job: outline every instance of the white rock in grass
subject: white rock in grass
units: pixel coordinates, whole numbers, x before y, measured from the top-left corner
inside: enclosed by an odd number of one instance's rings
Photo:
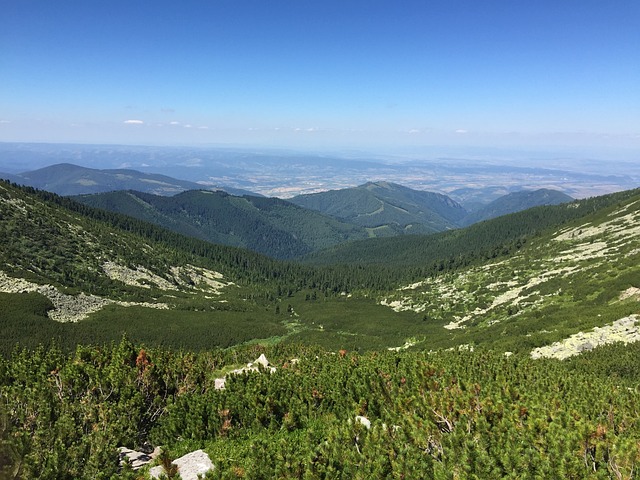
[[[355,419],[356,422],[362,424],[366,429],[370,429],[371,427],[371,421],[367,418],[363,416],[356,416]]]

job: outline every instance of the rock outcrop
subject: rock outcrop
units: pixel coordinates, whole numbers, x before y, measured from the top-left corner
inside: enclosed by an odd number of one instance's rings
[[[126,447],[118,447],[120,464],[128,463],[132,465],[133,470],[137,470],[148,464],[156,458],[161,453],[160,447],[156,447],[153,452],[149,453],[141,452],[130,449]]]
[[[77,322],[86,319],[90,314],[98,311],[107,305],[114,304],[127,307],[132,306],[143,306],[148,308],[169,309],[168,305],[164,303],[130,302],[118,301],[83,293],[76,295],[66,295],[51,285],[41,285],[19,278],[10,277],[0,270],[0,292],[11,293],[36,292],[48,298],[55,307],[47,313],[51,319],[60,322]]]
[[[602,327],[595,327],[591,332],[580,332],[569,337],[563,340],[544,347],[538,347],[531,352],[531,358],[536,359],[544,357],[549,358],[564,359],[592,349],[598,346],[618,342],[630,343],[640,341],[640,329],[636,323],[639,317],[638,315],[630,315],[614,322],[610,325],[606,325]]]
[[[371,421],[366,417],[358,415],[355,418],[356,423],[360,423],[362,425],[368,430],[371,428]]]

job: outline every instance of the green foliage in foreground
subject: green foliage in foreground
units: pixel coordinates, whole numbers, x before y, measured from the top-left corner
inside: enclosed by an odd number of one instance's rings
[[[159,349],[146,350],[125,340],[107,347],[80,347],[69,356],[56,349],[23,350],[0,362],[0,458],[11,461],[3,470],[18,478],[65,479],[137,478],[138,473],[118,469],[117,446],[139,447],[144,441],[163,445],[174,458],[198,447],[208,452],[217,468],[207,478],[631,478],[640,466],[639,374],[614,361],[618,346],[594,350],[589,362],[536,361],[516,355],[509,357],[488,351],[349,353],[332,354],[316,349],[283,345],[190,353]],[[214,381],[222,370],[257,357],[264,352],[277,368],[274,373],[256,372],[230,377],[225,390],[214,390]],[[626,346],[624,361],[639,362],[640,346]],[[371,420],[370,430],[355,420],[358,414]]]

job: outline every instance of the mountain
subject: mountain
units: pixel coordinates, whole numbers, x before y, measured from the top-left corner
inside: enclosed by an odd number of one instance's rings
[[[508,194],[517,191],[518,187],[510,186],[494,186],[478,187],[464,186],[466,187],[456,188],[447,192],[447,195],[456,201],[466,209],[470,213],[480,209],[500,197]]]
[[[460,223],[464,226],[516,212],[543,205],[554,205],[571,202],[573,198],[559,191],[550,189],[539,189],[532,191],[525,191],[513,192],[500,197],[486,205],[464,217]]]
[[[95,207],[124,214],[159,225],[182,234],[220,244],[243,247],[275,258],[286,259],[300,256],[310,252],[352,240],[368,238],[368,234],[363,228],[343,222],[315,211],[306,209],[280,199],[249,196],[238,197],[222,192],[198,190],[183,192],[170,197],[132,191],[121,191],[74,197],[80,202]]]
[[[5,180],[10,182],[19,183],[23,180],[22,179],[18,174],[12,174],[4,172],[0,172],[0,179]]]
[[[8,179],[15,182],[62,195],[76,195],[105,192],[117,190],[134,190],[162,195],[172,195],[186,190],[203,189],[202,185],[157,174],[150,174],[128,169],[111,169],[103,170],[83,167],[67,163],[62,163],[15,175]],[[229,189],[221,188],[231,194],[253,194],[247,191],[239,189]]]
[[[370,298],[360,297],[345,310],[342,301],[344,292],[391,289],[401,281],[414,279],[403,270],[335,268],[315,268],[277,261],[244,249],[214,244],[178,234],[134,218],[90,207],[52,193],[0,182],[0,318],[0,352],[8,354],[16,344],[31,346],[52,341],[69,350],[79,343],[99,343],[117,340],[124,335],[135,341],[196,349],[236,345],[250,340],[267,339],[299,342],[318,333],[317,324],[325,322],[327,316],[337,320],[346,312],[363,338],[335,331],[317,338],[324,343],[340,345],[344,339],[361,344],[361,349],[401,341],[407,332],[404,328],[394,330],[385,325],[366,325],[378,311],[401,327],[410,327],[413,319],[403,314],[389,316],[385,309]],[[312,307],[302,320],[293,309],[302,311]]]
[[[414,190],[397,184],[386,182],[369,182],[361,186],[293,197],[289,200],[297,205],[324,213],[367,228],[372,236],[385,236],[409,233],[417,234],[438,232],[456,227],[457,223],[468,213],[460,205],[445,195],[429,192]]]

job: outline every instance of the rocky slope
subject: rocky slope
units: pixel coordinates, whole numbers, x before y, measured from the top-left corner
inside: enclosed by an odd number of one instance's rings
[[[511,343],[534,347],[535,356],[553,356],[560,358],[611,341],[637,341],[637,330],[634,326],[640,306],[637,290],[640,284],[640,199],[636,197],[625,203],[599,213],[587,221],[575,224],[538,238],[516,254],[501,261],[472,267],[462,271],[432,278],[403,287],[394,294],[381,299],[379,303],[395,310],[420,312],[434,322],[438,322],[463,344],[490,338],[498,342],[511,336]],[[592,333],[573,336],[582,330]],[[545,346],[560,342],[550,349]],[[520,340],[514,342],[513,336],[519,336]]]

